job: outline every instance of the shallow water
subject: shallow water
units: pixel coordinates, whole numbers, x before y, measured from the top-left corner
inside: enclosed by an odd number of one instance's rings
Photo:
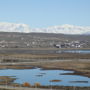
[[[57,70],[43,70],[39,68],[34,68],[36,69],[26,69],[22,70],[18,69],[20,70],[12,69],[4,69],[0,70],[0,76],[15,76],[17,78],[14,82],[22,84],[22,83],[27,82],[28,82],[33,85],[36,81],[37,82],[41,83],[41,85],[55,85],[62,86],[60,85],[67,86],[90,86],[90,78],[84,76],[74,75],[62,75],[60,74],[67,73],[73,73],[74,71]],[[71,81],[88,81],[87,83],[83,82],[79,83],[81,82],[75,83],[69,82]],[[50,82],[50,80],[62,80],[59,82]]]
[[[90,54],[90,50],[57,50],[56,53],[77,53],[86,54]]]

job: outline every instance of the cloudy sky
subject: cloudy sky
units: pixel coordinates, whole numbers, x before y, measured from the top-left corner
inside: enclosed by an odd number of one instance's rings
[[[37,27],[38,28],[51,26],[56,25],[69,24],[83,26],[90,26],[90,0],[0,0],[0,22],[23,23],[28,24],[30,27],[35,28]]]

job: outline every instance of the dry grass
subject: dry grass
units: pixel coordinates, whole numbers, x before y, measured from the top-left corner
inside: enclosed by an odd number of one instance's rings
[[[18,60],[18,58],[25,59],[90,59],[90,54],[83,54],[69,53],[63,53],[59,54],[0,54],[0,57],[3,57],[3,59],[9,59],[7,58],[11,59],[9,58],[13,59],[13,58]]]
[[[25,87],[30,87],[31,86],[30,83],[26,82],[25,83],[24,82],[22,86]]]
[[[40,87],[42,85],[38,82],[37,82],[33,85],[36,87]]]
[[[8,76],[0,76],[0,85],[6,85],[7,84],[8,85],[12,83],[16,78],[12,78]]]
[[[85,62],[87,61],[55,61],[53,62],[40,62],[30,63],[27,65],[32,65],[36,67],[36,66],[39,67],[43,68],[44,69],[61,69],[68,70],[72,70],[76,71],[75,74],[79,75],[77,74],[81,75],[85,75],[89,77],[90,77],[90,61]]]
[[[50,82],[60,82],[62,80],[50,80]]]

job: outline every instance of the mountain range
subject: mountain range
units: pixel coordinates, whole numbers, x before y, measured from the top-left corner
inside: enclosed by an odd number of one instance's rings
[[[61,34],[59,33],[64,34],[79,34],[80,35],[84,34],[87,35],[85,34],[90,35],[90,26],[78,26],[66,24],[63,25],[53,26],[45,28],[30,28],[29,25],[25,24],[21,24],[11,23],[4,22],[3,24],[1,21],[0,26],[0,31],[3,32],[13,32],[28,33],[52,33]]]

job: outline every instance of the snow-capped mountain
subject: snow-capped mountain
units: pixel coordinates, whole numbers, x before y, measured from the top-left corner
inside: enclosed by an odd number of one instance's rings
[[[30,32],[30,30],[29,26],[25,24],[21,24],[9,23],[0,23],[0,31],[7,32],[22,32],[26,33]]]
[[[31,32],[38,33],[55,33],[59,34],[57,33],[66,34],[90,34],[90,26],[85,27],[81,26],[77,26],[65,24],[65,25],[54,26],[46,28],[35,28],[33,29],[29,27],[30,26],[26,24],[22,24],[8,23],[0,23],[0,31],[7,32],[16,32],[29,33],[33,33]]]
[[[37,32],[48,33],[56,33],[69,34],[85,34],[90,33],[90,27],[87,27],[77,26],[65,24],[65,25],[58,26],[54,26],[42,29],[37,28],[39,29],[33,29],[33,32]]]

